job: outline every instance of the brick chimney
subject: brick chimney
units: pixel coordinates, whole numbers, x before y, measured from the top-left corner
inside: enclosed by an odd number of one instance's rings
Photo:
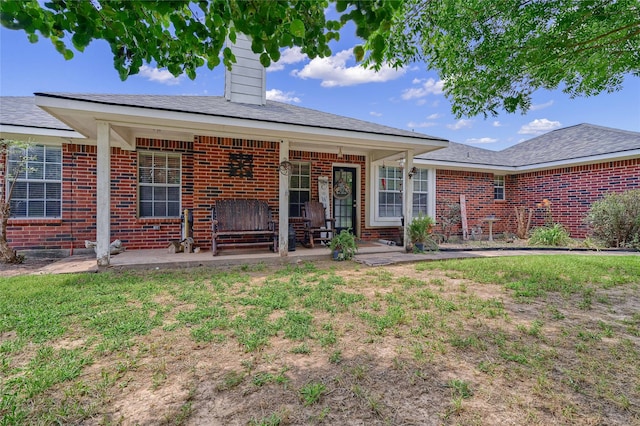
[[[226,42],[233,52],[237,61],[230,72],[227,68],[225,72],[225,88],[224,95],[227,100],[232,102],[259,105],[266,105],[266,71],[259,61],[259,56],[251,51],[251,42],[247,36],[241,33],[237,33],[236,43]]]

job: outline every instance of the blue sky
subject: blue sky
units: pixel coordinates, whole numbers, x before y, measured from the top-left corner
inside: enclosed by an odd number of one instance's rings
[[[267,98],[297,105],[427,134],[483,148],[499,150],[557,128],[586,123],[640,132],[640,77],[627,76],[622,91],[593,97],[572,99],[560,91],[539,91],[534,94],[532,108],[526,115],[501,113],[498,117],[477,117],[456,119],[451,112],[450,104],[441,92],[442,83],[435,72],[426,70],[425,64],[414,64],[401,70],[384,69],[377,73],[363,69],[356,65],[350,50],[358,41],[344,30],[341,41],[332,45],[333,57],[311,61],[295,50],[284,50],[281,60],[267,71]],[[122,83],[113,67],[110,49],[105,42],[95,41],[82,53],[77,53],[71,61],[65,61],[48,39],[43,38],[36,44],[29,43],[24,32],[0,28],[0,96],[24,96],[39,92],[109,93],[132,94],[197,95],[223,95],[224,71],[221,66],[212,71],[202,68],[193,82],[185,76],[174,78],[166,71],[147,66],[139,73]]]

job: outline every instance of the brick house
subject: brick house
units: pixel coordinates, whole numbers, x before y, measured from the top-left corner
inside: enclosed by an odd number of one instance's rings
[[[448,146],[444,139],[276,102],[266,101],[265,72],[245,39],[233,47],[238,61],[231,72],[227,71],[224,97],[68,94],[64,93],[36,93],[34,97],[5,97],[1,99],[0,138],[31,141],[29,171],[19,177],[12,199],[12,216],[8,225],[8,240],[18,250],[53,250],[67,253],[84,248],[85,240],[96,241],[98,264],[109,265],[109,243],[118,238],[127,249],[166,248],[169,241],[181,239],[181,216],[186,208],[193,214],[193,237],[197,246],[210,248],[211,210],[217,199],[254,198],[266,201],[273,210],[278,226],[280,254],[286,256],[290,223],[299,231],[301,227],[301,206],[308,200],[314,200],[339,182],[349,192],[328,198],[328,211],[336,220],[336,229],[350,229],[362,239],[399,238],[400,217],[410,218],[411,212],[402,202],[401,187],[409,200],[413,198],[409,177],[400,171],[400,162],[411,169],[414,156]],[[20,157],[17,152],[1,160],[10,169]],[[419,206],[426,214],[435,214],[435,204]]]
[[[498,152],[451,142],[448,148],[417,156],[414,160],[414,166],[435,169],[436,183],[436,217],[442,217],[449,202],[458,202],[461,194],[465,195],[469,226],[481,225],[483,217],[494,216],[500,219],[493,225],[496,232],[515,232],[515,218],[514,207],[521,206],[535,209],[531,226],[541,226],[544,222],[545,211],[535,207],[544,199],[548,199],[551,203],[554,220],[564,225],[574,238],[585,238],[588,233],[584,218],[591,204],[600,199],[608,192],[619,192],[640,188],[640,133],[609,128],[587,124],[580,124],[547,133]]]
[[[350,229],[363,240],[401,239],[402,222],[421,212],[439,219],[446,205],[465,194],[469,224],[473,226],[489,214],[499,218],[494,231],[511,231],[515,226],[511,218],[514,205],[532,207],[544,198],[551,200],[557,220],[566,225],[574,237],[587,233],[581,219],[590,204],[607,192],[640,187],[640,134],[584,124],[558,130],[498,152],[448,142],[443,139],[277,102],[265,101],[265,72],[242,41],[238,42],[234,72],[227,72],[224,97],[71,94],[65,93],[36,93],[34,97],[0,97],[0,138],[30,141],[31,170],[19,177],[12,198],[12,217],[8,224],[8,240],[18,250],[47,250],[67,254],[83,249],[85,240],[97,241],[98,264],[109,265],[109,242],[119,238],[127,249],[166,248],[169,241],[182,239],[181,217],[186,208],[193,216],[193,236],[197,246],[210,248],[211,210],[217,199],[255,198],[269,202],[278,224],[280,255],[287,255],[290,224],[299,240],[302,235],[301,206],[308,200],[318,200],[326,191],[329,214],[336,218],[337,229]],[[0,176],[20,158],[16,152],[1,160]],[[330,190],[338,184],[349,187],[345,197]],[[542,221],[542,212],[538,212],[535,225]]]

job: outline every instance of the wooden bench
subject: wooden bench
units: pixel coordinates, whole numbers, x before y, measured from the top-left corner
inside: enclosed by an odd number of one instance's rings
[[[229,199],[227,200],[217,200],[212,210],[212,252],[215,257],[220,247],[248,247],[265,246],[270,247],[275,252],[277,248],[277,234],[270,207],[265,201],[252,199]]]

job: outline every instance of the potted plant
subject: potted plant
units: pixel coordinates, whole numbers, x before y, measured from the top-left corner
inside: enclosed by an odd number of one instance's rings
[[[329,248],[331,249],[334,260],[349,260],[354,256],[358,249],[354,235],[348,230],[344,229],[332,238],[329,244]]]
[[[413,244],[416,251],[423,252],[425,243],[431,242],[431,234],[434,224],[434,220],[430,216],[421,214],[412,220],[408,227],[408,235],[410,240]]]

